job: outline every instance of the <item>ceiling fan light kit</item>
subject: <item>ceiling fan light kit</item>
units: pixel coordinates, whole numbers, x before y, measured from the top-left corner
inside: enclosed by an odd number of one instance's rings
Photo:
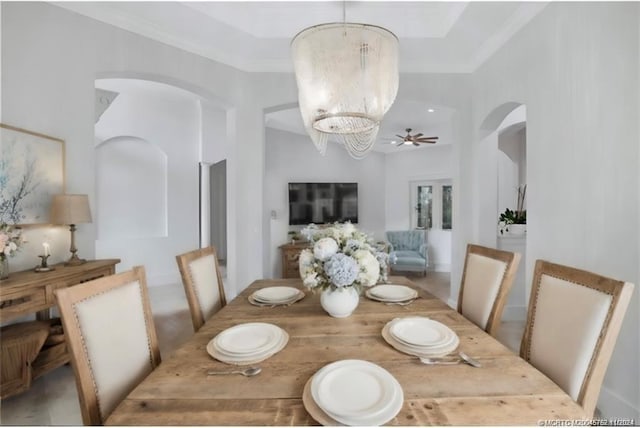
[[[398,88],[398,39],[393,33],[379,26],[343,22],[323,24],[307,28],[296,35],[292,41],[291,46],[298,91],[299,105],[305,128],[320,153],[324,155],[329,135],[337,135],[353,158],[361,159],[373,148],[378,133],[380,122],[395,100]]]
[[[414,135],[411,135],[412,128],[406,128],[407,135],[403,136],[396,133],[396,137],[398,137],[402,140],[396,141],[391,142],[396,144],[397,147],[401,147],[405,145],[413,145],[417,147],[421,144],[431,144],[435,143],[438,138],[437,136],[431,137],[423,137],[424,133],[418,133]]]

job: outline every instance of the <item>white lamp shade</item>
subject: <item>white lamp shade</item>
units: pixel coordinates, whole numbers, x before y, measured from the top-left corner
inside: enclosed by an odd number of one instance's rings
[[[63,194],[59,195],[54,195],[52,200],[51,209],[50,220],[52,224],[62,224],[67,225],[85,223],[91,223],[92,219],[89,204],[88,195],[78,194]]]

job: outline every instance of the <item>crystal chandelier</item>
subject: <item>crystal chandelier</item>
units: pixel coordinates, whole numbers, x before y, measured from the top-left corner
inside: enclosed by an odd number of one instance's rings
[[[291,44],[300,110],[306,130],[320,153],[324,155],[329,134],[337,135],[353,158],[361,159],[373,148],[382,118],[394,102],[398,88],[398,38],[392,33],[382,27],[344,22],[324,24],[307,28],[296,35]]]

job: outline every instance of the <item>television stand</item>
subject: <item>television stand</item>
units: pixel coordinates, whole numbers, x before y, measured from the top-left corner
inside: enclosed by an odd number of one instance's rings
[[[310,244],[307,240],[302,242],[296,242],[295,244],[289,243],[280,246],[282,253],[282,278],[300,278],[298,260],[299,262],[299,257],[302,250],[307,248],[311,248]]]

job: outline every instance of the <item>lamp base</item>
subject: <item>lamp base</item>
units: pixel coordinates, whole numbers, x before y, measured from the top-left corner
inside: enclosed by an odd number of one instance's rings
[[[75,254],[73,254],[70,259],[66,262],[65,261],[65,266],[75,266],[80,265],[86,263],[86,259],[81,259]]]

